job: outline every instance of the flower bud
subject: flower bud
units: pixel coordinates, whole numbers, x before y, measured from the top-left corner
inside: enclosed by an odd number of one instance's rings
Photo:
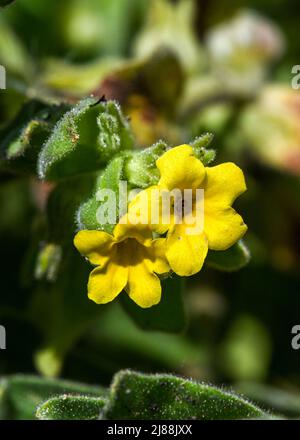
[[[300,97],[299,92],[284,86],[269,86],[263,90],[257,103],[251,104],[242,116],[240,128],[241,134],[261,161],[267,164],[290,172],[299,175],[300,173]]]
[[[157,183],[159,179],[159,171],[156,166],[156,161],[167,149],[167,145],[164,141],[160,141],[149,148],[136,152],[127,160],[125,167],[125,174],[128,181],[131,186],[141,188],[146,188]]]
[[[241,11],[234,18],[227,22],[217,26],[209,32],[207,39],[207,46],[213,68],[217,77],[225,89],[244,95],[254,93],[259,86],[263,83],[269,63],[281,55],[284,45],[283,37],[279,29],[270,21],[256,13],[249,11]]]

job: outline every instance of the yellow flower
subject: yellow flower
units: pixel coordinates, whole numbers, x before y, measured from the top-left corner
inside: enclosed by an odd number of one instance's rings
[[[192,219],[188,214],[183,216],[181,223],[176,222],[176,216],[174,211],[167,226],[163,220],[162,210],[160,208],[158,214],[159,222],[151,227],[160,233],[168,231],[166,242],[166,256],[172,270],[180,276],[189,276],[195,274],[201,269],[209,249],[216,250],[225,250],[231,246],[245,234],[247,227],[244,223],[242,218],[231,206],[235,199],[246,190],[246,186],[243,173],[239,167],[232,163],[226,163],[212,167],[206,167],[194,156],[193,149],[188,145],[182,145],[169,150],[157,160],[156,164],[160,172],[161,177],[157,186],[153,186],[138,194],[129,207],[129,211],[141,217],[144,208],[145,192],[147,193],[148,212],[152,205],[151,192],[155,189],[160,191],[160,198],[165,191],[170,192],[176,188],[182,191],[187,189],[192,190],[193,197],[191,209]],[[204,224],[200,231],[196,227],[195,232],[191,233],[191,220],[196,217],[195,213],[199,212],[200,204],[194,194],[197,189],[204,189]]]
[[[112,235],[102,231],[92,230],[80,230],[75,237],[74,243],[79,252],[88,258],[93,265],[97,266],[90,274],[88,285],[88,297],[98,304],[104,304],[113,300],[124,288],[132,300],[142,307],[147,308],[159,303],[161,296],[161,287],[160,280],[157,274],[166,274],[170,269],[165,257],[164,239],[160,238],[153,240],[151,230],[145,226],[129,224],[126,220],[123,225],[120,221],[115,227]]]

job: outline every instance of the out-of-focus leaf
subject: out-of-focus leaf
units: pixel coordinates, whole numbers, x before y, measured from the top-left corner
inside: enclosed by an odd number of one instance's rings
[[[1,208],[0,227],[1,234],[10,238],[16,237],[25,239],[27,237],[30,230],[30,225],[32,221],[33,209],[29,185],[27,179],[19,179],[15,180],[10,180],[1,184],[0,191],[0,204]]]
[[[271,411],[276,412],[283,415],[293,417],[299,417],[300,413],[300,395],[294,391],[290,391],[259,383],[247,382],[243,382],[235,385],[235,389],[255,402],[265,408],[269,408]]]
[[[100,320],[96,320],[91,328],[89,339],[87,342],[90,346],[89,350],[93,351],[93,361],[96,365],[98,370],[107,376],[107,359],[110,359],[109,365],[111,365],[109,379],[114,372],[113,366],[118,366],[136,368],[137,364],[142,369],[166,370],[179,372],[186,371],[191,367],[195,371],[199,365],[199,371],[206,370],[209,360],[209,356],[205,347],[199,345],[186,339],[185,334],[175,334],[164,332],[145,331],[135,325],[134,321],[131,319],[119,302],[115,302],[106,306]],[[124,291],[121,295],[127,295]],[[113,321],[114,325],[110,325]]]
[[[8,72],[13,74],[20,78],[29,80],[33,72],[33,66],[32,61],[26,49],[21,40],[7,22],[1,15],[0,17],[1,36],[0,43],[0,64],[3,65]],[[10,76],[6,79],[10,81]],[[0,5],[0,6],[4,7],[6,5]],[[1,10],[1,14],[3,13]]]
[[[243,398],[217,388],[166,374],[146,375],[126,370],[116,374],[111,387],[111,393],[102,413],[102,418],[112,420],[141,420],[189,420],[193,419],[204,420],[268,418],[268,416],[260,409]]]
[[[14,1],[15,0],[0,0],[0,7],[3,7],[8,5]]]
[[[53,58],[47,62],[41,75],[41,82],[48,87],[59,90],[71,95],[81,97],[94,91],[94,94],[100,97],[105,95],[107,99],[115,99],[122,104],[128,104],[129,99],[138,96],[147,97],[155,106],[174,114],[175,105],[181,95],[185,79],[182,67],[174,51],[162,48],[149,57],[132,61],[112,57],[100,58],[88,63],[72,63]]]
[[[68,48],[83,58],[92,57],[98,54],[120,55],[126,53],[130,39],[136,31],[143,20],[143,14],[148,5],[147,0],[114,0],[88,0],[83,2],[80,0],[72,0],[71,2],[67,2],[64,10],[63,31],[64,41]]]
[[[41,81],[43,85],[62,92],[65,94],[69,94],[73,97],[81,97],[89,94],[92,90],[96,89],[100,82],[113,70],[119,67],[122,62],[121,60],[113,58],[102,58],[99,60],[93,60],[92,62],[83,64],[75,63],[73,64],[67,60],[55,59],[48,60],[45,65],[44,70],[41,75]]]
[[[123,62],[122,64],[111,71],[99,84],[94,93],[98,96],[104,95],[109,99],[115,99],[128,107],[139,100],[145,103],[154,105],[154,108],[173,116],[176,111],[176,105],[181,95],[183,89],[185,77],[182,67],[174,51],[165,47],[162,47],[149,56],[136,60]],[[151,120],[155,117],[148,116]]]
[[[49,272],[51,276],[51,259],[43,262],[45,266],[43,278],[46,278],[47,283],[41,280],[37,287],[32,299],[29,313],[32,320],[43,336],[44,343],[40,350],[35,354],[35,362],[39,371],[48,376],[56,376],[60,371],[64,357],[70,347],[93,320],[101,313],[102,309],[87,299],[86,282],[90,268],[83,258],[78,254],[73,244],[73,238],[76,230],[75,219],[75,213],[82,199],[86,198],[91,191],[94,180],[93,176],[88,175],[75,178],[59,183],[52,192],[48,200],[47,209],[47,220],[48,232],[45,238],[46,243],[59,250],[59,261],[55,268],[55,276],[47,279]]]
[[[36,417],[41,420],[97,420],[102,409],[105,403],[104,399],[99,397],[79,396],[74,396],[65,394],[50,399],[40,405],[39,406],[36,413]]]
[[[35,362],[38,370],[47,376],[56,376],[60,372],[64,356],[72,344],[101,310],[92,304],[88,299],[86,293],[86,282],[89,270],[88,264],[79,256],[73,245],[73,238],[76,230],[75,213],[80,203],[91,191],[94,184],[94,175],[87,175],[67,180],[58,184],[50,194],[46,208],[47,218],[47,230],[40,239],[44,240],[35,265],[35,276],[40,280],[33,295],[30,307],[29,314],[34,324],[39,330],[43,338],[43,345],[35,355]]]
[[[6,418],[13,419],[34,419],[37,405],[43,401],[59,394],[72,393],[78,395],[93,396],[97,397],[106,395],[105,389],[99,386],[91,386],[64,380],[45,379],[37,376],[17,375],[14,376],[9,376],[5,379],[6,383],[5,390],[5,398],[6,404],[5,408]]]
[[[36,173],[37,162],[37,158],[43,144],[49,135],[58,119],[66,112],[69,107],[63,104],[61,105],[48,104],[38,100],[31,100],[24,104],[17,116],[0,132],[0,150],[1,164],[2,168],[6,168],[23,173]]]
[[[220,354],[219,363],[223,373],[232,379],[239,380],[263,380],[267,373],[271,355],[271,341],[269,333],[262,323],[254,317],[246,315],[240,315],[233,323],[224,339],[220,348]]]
[[[174,275],[173,277],[162,281],[162,298],[159,304],[148,309],[142,309],[135,304],[125,293],[120,296],[121,303],[125,309],[137,325],[143,329],[161,331],[172,333],[177,333],[183,331],[186,325],[186,318],[182,296],[184,283],[182,279]]]
[[[60,244],[71,244],[76,230],[76,212],[82,201],[86,199],[91,192],[95,184],[96,177],[92,174],[81,176],[58,183],[50,195],[48,201],[46,209],[47,213],[48,229],[47,241]]]
[[[63,247],[62,260],[56,280],[50,285],[41,284],[37,289],[33,297],[30,309],[30,316],[43,338],[43,344],[39,350],[35,353],[35,364],[39,372],[48,377],[54,377],[60,374],[63,364],[64,358],[72,346],[93,322],[96,318],[101,320],[101,315],[103,311],[103,307],[98,306],[88,299],[87,294],[87,281],[90,270],[89,264],[81,257],[71,243]]]
[[[101,168],[113,155],[123,150],[132,148],[133,143],[133,139],[127,119],[124,117],[118,104],[113,101],[98,101],[94,98],[88,98],[81,101],[61,118],[50,137],[47,141],[39,157],[38,167],[40,177],[44,179],[60,179],[97,170]]]
[[[241,269],[249,263],[251,256],[249,250],[243,241],[239,239],[239,241],[226,251],[212,251],[210,250],[205,261],[207,265],[213,268],[218,270],[230,272]]]

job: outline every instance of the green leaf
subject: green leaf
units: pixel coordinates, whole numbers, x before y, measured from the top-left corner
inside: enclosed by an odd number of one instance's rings
[[[101,418],[111,420],[189,420],[193,419],[204,420],[267,418],[267,414],[246,400],[238,396],[214,387],[166,374],[147,375],[125,370],[116,374],[112,384],[110,397],[105,406]]]
[[[94,396],[96,397],[105,396],[106,392],[105,389],[99,386],[91,386],[63,380],[46,379],[36,376],[16,375],[5,378],[6,382],[5,396],[9,413],[9,417],[5,418],[16,419],[34,419],[37,405],[53,396],[67,393],[82,394],[86,396]]]
[[[162,298],[159,304],[147,309],[143,309],[135,304],[128,296],[126,293],[120,295],[120,300],[124,308],[137,325],[143,329],[161,331],[172,333],[182,332],[186,326],[186,316],[182,296],[184,284],[183,279],[175,275],[173,277],[162,281]]]
[[[65,58],[55,58],[47,59],[42,75],[41,80],[46,89],[56,90],[58,94],[62,94],[65,96],[76,97],[80,98],[89,94],[91,90],[96,90],[101,82],[110,74],[112,70],[120,66],[122,62],[120,59],[111,57],[107,58],[99,57],[101,58],[93,59],[81,63],[72,61]]]
[[[101,224],[97,218],[98,211],[106,201],[99,198],[99,191],[107,189],[114,192],[116,199],[116,220],[118,219],[119,209],[119,182],[124,179],[124,167],[126,154],[115,157],[111,162],[110,162],[105,170],[99,174],[92,196],[87,201],[83,202],[79,208],[76,216],[77,220],[78,229],[91,229],[93,230],[102,229],[108,232],[112,232],[114,224]]]
[[[165,153],[167,148],[167,143],[160,141],[152,146],[144,150],[133,153],[131,157],[126,161],[125,170],[125,175],[132,187],[145,188],[157,184],[160,176],[158,168],[156,166],[156,161],[161,155]]]
[[[73,396],[66,394],[50,399],[40,405],[39,406],[36,413],[36,418],[43,420],[97,420],[105,402],[104,398],[83,396]]]
[[[209,251],[206,260],[206,264],[211,267],[218,270],[230,272],[238,270],[242,268],[248,264],[251,258],[250,251],[242,240],[240,240],[226,251]]]
[[[38,100],[31,100],[24,104],[22,108],[15,118],[0,132],[0,150],[1,166],[10,170],[25,173],[36,174],[37,158],[43,144],[50,134],[56,122],[69,107],[63,104],[61,105],[48,104]]]
[[[119,301],[116,301],[104,307],[104,312],[99,319],[95,320],[89,335],[89,345],[90,349],[93,353],[94,364],[98,367],[99,375],[102,372],[107,373],[107,362],[103,363],[103,359],[109,360],[111,366],[109,371],[113,374],[114,365],[118,365],[124,368],[129,367],[133,368],[138,364],[143,368],[167,371],[174,371],[178,372],[186,367],[189,368],[204,369],[208,368],[209,362],[209,355],[206,347],[200,345],[195,341],[188,340],[183,333],[179,334],[163,332],[145,331],[137,327],[121,305]]]
[[[52,180],[65,178],[76,175],[98,170],[109,161],[112,156],[122,150],[129,149],[133,146],[133,139],[127,119],[124,117],[118,104],[113,101],[104,102],[98,101],[94,98],[88,98],[81,101],[61,118],[50,137],[47,141],[39,157],[38,166],[40,178]]]

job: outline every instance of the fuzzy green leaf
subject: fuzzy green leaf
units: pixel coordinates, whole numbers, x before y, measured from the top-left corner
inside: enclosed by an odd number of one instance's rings
[[[57,121],[67,110],[69,107],[65,105],[56,105],[48,104],[38,100],[31,100],[24,104],[22,108],[15,118],[4,128],[0,131],[0,154],[1,166],[10,170],[25,173],[36,174],[37,158],[43,144],[49,136]]]
[[[6,399],[8,415],[7,413],[5,418],[16,419],[34,419],[37,405],[49,398],[60,394],[71,393],[79,395],[92,396],[96,397],[105,396],[106,392],[102,387],[85,385],[69,381],[40,378],[36,376],[16,375],[14,376],[6,377],[5,399]]]
[[[61,118],[57,124],[52,134],[46,143],[39,157],[38,170],[39,168],[39,176],[44,179],[60,179],[97,170],[107,163],[112,156],[122,150],[131,148],[133,144],[133,139],[127,119],[124,117],[118,104],[113,101],[98,101],[94,98],[88,98],[81,101]]]
[[[209,251],[208,255],[206,259],[206,264],[211,267],[218,270],[230,272],[238,270],[242,268],[248,264],[250,260],[251,256],[250,251],[242,240],[240,240],[234,245],[226,251]]]
[[[36,413],[36,417],[41,420],[97,420],[102,409],[105,403],[104,399],[99,397],[79,396],[74,396],[66,394],[50,399],[40,405],[39,406]]]
[[[124,308],[137,325],[143,329],[148,330],[162,331],[170,333],[178,333],[184,330],[186,323],[186,316],[182,297],[182,293],[184,286],[184,282],[182,278],[174,275],[173,277],[162,281],[162,297],[160,303],[148,309],[143,309],[138,306],[125,294],[124,294],[119,297]]]
[[[166,374],[147,375],[125,370],[116,374],[112,384],[110,397],[105,406],[101,418],[111,420],[189,420],[193,419],[200,420],[207,420],[261,418],[268,418],[267,414],[246,400],[238,396],[214,387]]]

